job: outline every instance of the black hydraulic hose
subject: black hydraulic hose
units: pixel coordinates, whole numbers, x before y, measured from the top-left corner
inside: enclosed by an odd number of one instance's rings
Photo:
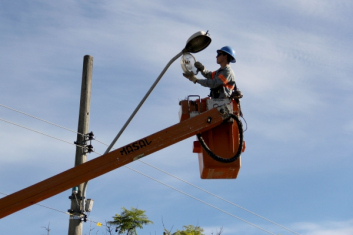
[[[202,147],[208,155],[212,157],[215,160],[219,162],[226,163],[230,163],[236,161],[240,157],[243,145],[243,128],[242,123],[239,118],[239,117],[233,114],[231,114],[230,117],[234,119],[237,123],[239,132],[239,146],[237,151],[235,155],[231,158],[223,158],[213,153],[208,147],[201,135],[202,134],[197,134],[197,137]]]

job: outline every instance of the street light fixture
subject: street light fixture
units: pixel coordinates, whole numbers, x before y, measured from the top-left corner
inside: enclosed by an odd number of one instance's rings
[[[208,30],[207,32],[199,31],[194,34],[187,40],[185,48],[170,60],[149,90],[140,102],[122,128],[107,149],[104,154],[107,154],[111,149],[130,122],[143,104],[162,77],[171,64],[183,54],[186,53],[195,53],[199,52],[203,50],[211,43],[211,38],[209,37]]]
[[[202,31],[199,31],[191,36],[187,41],[186,45],[184,49],[186,52],[195,53],[196,53],[203,50],[211,43],[211,38],[209,37],[208,30],[206,33]]]

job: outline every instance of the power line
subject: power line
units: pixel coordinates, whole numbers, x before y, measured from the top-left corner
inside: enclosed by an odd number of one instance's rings
[[[209,206],[222,212],[235,218],[244,222],[261,230],[273,235],[277,235],[264,229],[260,227],[230,213],[210,204],[180,190],[175,188],[156,179],[145,174],[130,167],[124,166],[127,168],[155,181],[170,188],[183,194],[196,200]],[[36,203],[34,204],[51,210],[69,215],[71,215],[71,213],[59,210],[42,204]],[[101,223],[88,219],[86,220],[97,224],[97,226],[107,226]],[[9,195],[2,192],[0,192],[0,193],[6,196]]]
[[[37,131],[33,129],[23,126],[13,122],[8,121],[4,119],[0,118],[0,121],[2,121],[19,127],[32,131],[45,136],[58,140],[64,142],[68,144],[75,145],[76,147],[85,148],[85,146],[82,146],[78,144],[72,143],[68,141],[64,140],[61,139],[44,133],[39,131]],[[94,152],[96,151],[92,150],[90,151]]]
[[[165,171],[152,165],[141,160],[138,160],[141,162],[145,164],[150,167],[151,167],[168,175],[185,183],[202,191],[219,199],[230,204],[239,208],[245,211],[263,219],[271,223],[287,230],[295,234],[299,234],[283,226],[268,219],[249,210],[236,204],[221,197],[208,191],[193,184],[184,180]]]
[[[4,119],[0,118],[0,121],[6,122],[13,125],[29,130],[45,136],[61,141],[72,145],[76,145],[73,143],[69,142],[65,140],[60,139],[56,137],[43,133],[27,127],[17,124],[13,122],[8,121]]]
[[[40,118],[24,112],[10,107],[6,106],[2,104],[0,104],[0,106],[8,109],[19,113],[30,117],[35,119],[46,123],[63,129],[77,134],[84,135],[83,133],[80,133],[76,131],[70,129],[56,124],[45,120]],[[97,139],[94,140],[104,145],[108,146],[109,145],[105,143],[100,141]],[[9,122],[9,123],[13,124],[10,122]],[[26,129],[28,129],[27,127]],[[39,133],[38,131],[37,133]],[[66,142],[65,140],[64,142]]]
[[[152,165],[141,160],[138,160],[148,166],[153,168],[164,173],[189,185],[198,189],[219,199],[224,201],[245,211],[265,220],[271,223],[287,230],[295,234],[300,235],[294,231],[270,220],[249,210],[238,205],[223,198],[208,191],[188,182],[163,170]],[[75,133],[83,135],[82,133],[79,133],[64,127],[58,125],[28,114],[23,112],[9,107],[1,104],[0,105],[1,106],[17,112],[31,117],[36,119],[47,123],[64,129]],[[69,144],[75,145],[70,142],[51,136],[35,130],[25,127],[20,125],[0,118],[0,120],[9,123],[40,134],[56,139]],[[108,146],[108,144],[107,144],[96,139],[94,139],[98,142],[104,145]],[[93,151],[94,152],[99,155],[101,155],[100,153]],[[135,170],[131,168],[131,170],[139,172]],[[171,186],[165,185],[167,186],[172,188]],[[82,146],[77,145],[77,146],[82,147]],[[151,179],[153,179],[152,176]]]
[[[232,214],[217,207],[193,196],[175,188],[156,179],[147,175],[132,168],[127,166],[123,166],[125,167],[140,174],[153,180],[168,187],[177,191],[196,200],[201,202],[220,211],[246,223],[257,228],[266,232],[270,234],[277,235],[275,234],[270,232],[260,227]],[[71,143],[49,135],[34,130],[17,124],[0,118],[0,120],[6,122],[23,128],[28,130],[33,131],[37,133],[42,134],[49,137],[74,145],[74,144]],[[41,205],[42,204],[36,204],[60,212],[67,213],[56,209]],[[100,153],[96,152],[95,151],[96,154],[101,155]],[[7,195],[5,194],[0,192],[2,194]]]
[[[43,207],[54,211],[69,215],[73,215],[71,213],[59,210],[60,209],[53,208],[42,204],[36,203],[35,204],[35,205]],[[103,224],[99,222],[98,222],[88,219],[87,220],[87,221],[93,222],[97,224],[97,226],[107,226]],[[0,192],[0,194],[4,194],[3,195],[7,196],[9,195],[2,192]]]
[[[8,109],[19,113],[33,118],[44,122],[57,127],[64,129],[77,134],[83,135],[83,134],[73,130],[67,128],[56,124],[45,120],[32,115],[26,113],[15,109],[4,105],[0,104],[0,106]]]
[[[8,109],[19,113],[30,117],[46,123],[63,129],[77,134],[84,135],[86,134],[80,133],[78,132],[62,126],[56,124],[45,120],[38,117],[32,115],[19,110],[6,106],[2,104],[0,104],[0,106]],[[108,146],[108,145],[102,142],[97,139],[94,140],[104,145]],[[23,126],[18,125],[2,119],[4,121],[12,124],[15,125],[22,127]],[[43,133],[38,132],[33,130],[33,131],[41,134]],[[48,135],[46,135],[52,138],[56,138],[54,137],[52,137]],[[30,130],[29,128],[23,127],[24,128]],[[62,140],[61,141],[69,143],[66,141]]]
[[[270,234],[277,235],[264,229],[254,224],[243,219],[232,214],[217,207],[200,199],[182,191],[178,189],[160,181],[154,178],[128,166],[124,166],[124,167],[129,169],[144,176],[153,180],[159,183],[172,189],[181,193],[198,201],[207,205],[224,213],[231,216],[248,224],[266,232]],[[97,151],[96,153],[98,154]]]
[[[259,229],[270,234],[275,235],[277,235],[252,223],[245,220],[230,213],[215,206],[200,199],[193,196],[178,189],[160,181],[137,170],[127,166],[123,166],[125,167],[155,181],[176,191],[183,194],[200,202],[207,205],[224,213],[239,220]],[[64,213],[70,215],[72,215],[70,213],[66,212],[47,206],[38,203],[34,204],[48,209],[49,209],[62,213]],[[87,220],[95,223],[99,226],[98,224],[100,224],[100,226],[104,225],[100,223],[95,221],[89,220]],[[9,195],[1,192],[0,192],[0,194],[7,195],[5,196]]]
[[[243,219],[232,214],[217,207],[213,205],[195,197],[180,190],[173,187],[158,180],[145,174],[134,169],[130,167],[126,166],[125,167],[127,168],[138,173],[155,181],[172,189],[177,191],[181,193],[198,201],[207,205],[224,213],[244,222],[261,230],[273,235],[277,235],[264,229],[258,226]]]
[[[268,219],[249,210],[236,204],[225,199],[202,188],[195,185],[172,174],[150,164],[142,160],[137,160],[144,164],[172,177],[200,190],[221,200],[239,208],[258,217],[267,221],[282,228],[295,234],[300,235],[300,234],[286,227]],[[101,143],[104,144],[106,143]]]

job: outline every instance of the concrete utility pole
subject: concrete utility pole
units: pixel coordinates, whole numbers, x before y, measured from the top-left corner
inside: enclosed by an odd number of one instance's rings
[[[88,55],[84,56],[82,78],[81,92],[80,105],[78,125],[77,144],[85,147],[86,142],[86,138],[83,134],[87,134],[89,130],[89,123],[91,92],[92,77],[93,63],[93,57]],[[85,190],[86,182],[77,186],[72,189],[72,194],[69,198],[71,199],[71,205],[70,214],[71,212],[69,223],[68,235],[82,235],[82,226],[83,222],[81,220],[82,214],[84,210]],[[85,149],[79,146],[76,147],[75,166],[77,166],[86,162],[87,158]]]

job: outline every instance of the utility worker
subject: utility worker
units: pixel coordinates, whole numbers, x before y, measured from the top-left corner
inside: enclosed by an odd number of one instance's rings
[[[194,65],[201,73],[206,79],[198,79],[192,72],[187,74],[183,73],[184,77],[188,78],[188,79],[196,84],[197,83],[203,86],[211,88],[210,97],[213,98],[217,98],[221,99],[230,98],[232,94],[233,90],[237,90],[234,73],[229,64],[230,63],[236,63],[235,54],[235,50],[229,46],[225,46],[218,50],[217,51],[217,62],[220,66],[220,68],[213,72],[206,70],[204,66],[200,62],[196,62]]]

